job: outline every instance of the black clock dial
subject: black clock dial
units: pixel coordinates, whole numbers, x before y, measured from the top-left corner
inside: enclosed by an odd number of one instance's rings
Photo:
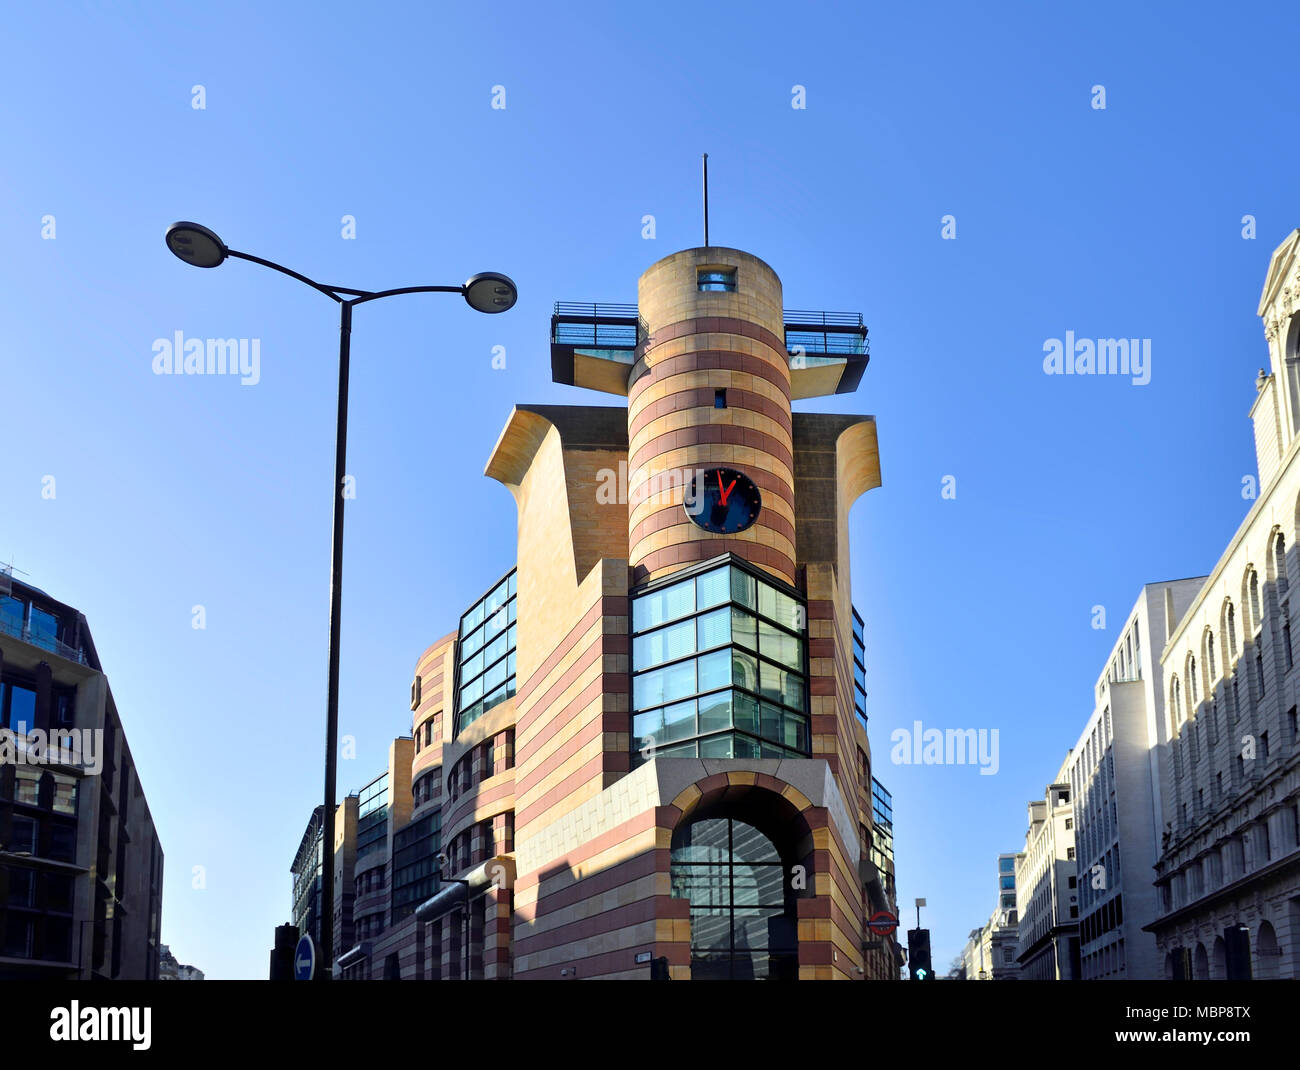
[[[684,499],[684,508],[693,523],[707,531],[720,534],[732,534],[745,530],[755,522],[761,509],[761,496],[758,488],[751,479],[740,471],[728,468],[707,468],[698,470],[693,474]]]

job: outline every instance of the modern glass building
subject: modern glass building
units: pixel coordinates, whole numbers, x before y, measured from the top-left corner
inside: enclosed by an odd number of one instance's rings
[[[1017,855],[1012,854],[1005,854],[998,857],[999,907],[1003,910],[1016,910],[1016,879],[1015,872]]]
[[[120,717],[83,614],[0,569],[0,979],[154,979],[158,977],[163,855]]]
[[[320,928],[322,853],[322,807],[318,806],[312,814],[291,868],[292,886],[292,921],[300,933],[310,933],[319,942]]]

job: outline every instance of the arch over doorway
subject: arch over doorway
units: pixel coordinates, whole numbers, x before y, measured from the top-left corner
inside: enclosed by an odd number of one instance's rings
[[[817,860],[807,798],[783,784],[783,792],[761,783],[736,783],[724,775],[713,785],[713,776],[689,790],[673,804],[683,810],[672,831],[670,854],[671,896],[686,901],[690,922],[690,966],[692,979],[797,979],[799,972],[798,899],[814,895]]]
[[[1270,922],[1264,921],[1260,926],[1256,940],[1254,976],[1260,979],[1273,979],[1279,976],[1281,960],[1275,929]]]

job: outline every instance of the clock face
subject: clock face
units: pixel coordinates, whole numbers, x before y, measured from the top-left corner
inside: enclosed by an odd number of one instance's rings
[[[733,534],[744,530],[751,526],[757,518],[762,504],[759,490],[752,480],[741,472],[730,468],[705,468],[696,471],[684,499],[684,507],[692,522],[706,531],[721,534]]]

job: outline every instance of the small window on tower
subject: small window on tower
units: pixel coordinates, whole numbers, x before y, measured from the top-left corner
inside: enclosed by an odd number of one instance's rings
[[[736,268],[710,268],[699,270],[697,275],[698,289],[702,292],[734,292],[736,288]]]
[[[726,392],[725,388],[719,388],[715,390],[715,408],[720,409],[724,409],[727,407]]]

